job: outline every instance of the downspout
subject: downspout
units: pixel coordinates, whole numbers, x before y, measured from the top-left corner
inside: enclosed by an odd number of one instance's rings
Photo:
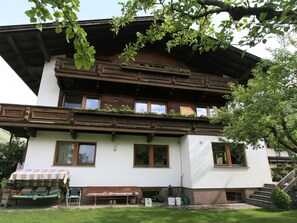
[[[180,155],[180,187],[179,191],[178,196],[182,197],[183,195],[183,174],[184,176],[183,169],[182,155],[181,140],[181,136],[178,140]]]

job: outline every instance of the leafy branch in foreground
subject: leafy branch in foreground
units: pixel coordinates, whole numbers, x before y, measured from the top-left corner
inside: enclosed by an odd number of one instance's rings
[[[181,45],[189,45],[193,47],[193,50],[199,50],[200,52],[214,50],[218,47],[228,47],[234,40],[234,33],[244,31],[245,34],[238,43],[239,45],[252,47],[261,42],[266,43],[268,34],[283,35],[289,31],[296,30],[297,18],[297,5],[295,0],[172,0],[168,1],[164,0],[129,0],[124,3],[120,3],[122,6],[122,16],[118,17],[114,17],[112,22],[113,26],[112,30],[117,34],[121,28],[132,22],[139,13],[145,13],[153,16],[154,22],[146,32],[137,34],[138,39],[135,43],[127,45],[121,57],[127,61],[135,56],[137,51],[147,45],[164,38],[165,36],[169,37],[167,44],[167,50],[170,51],[173,47]],[[225,15],[218,18],[219,14]]]
[[[77,21],[77,17],[76,12],[78,12],[80,3],[79,0],[27,0],[35,5],[24,13],[29,17],[31,22],[38,23],[36,26],[42,32],[42,22],[53,21],[53,23],[56,27],[56,33],[61,33],[65,27],[67,27],[65,31],[66,39],[68,43],[73,39],[73,44],[76,51],[74,55],[75,64],[78,69],[82,67],[88,69],[94,64],[95,60],[94,56],[96,52],[93,46],[91,46],[87,39],[87,34],[84,29],[80,27]]]

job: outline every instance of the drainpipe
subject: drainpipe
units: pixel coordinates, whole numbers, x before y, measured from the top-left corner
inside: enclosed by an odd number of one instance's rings
[[[184,176],[183,172],[182,153],[181,148],[182,150],[181,145],[181,136],[178,140],[180,155],[180,187],[179,194],[181,198],[183,195],[183,174]]]

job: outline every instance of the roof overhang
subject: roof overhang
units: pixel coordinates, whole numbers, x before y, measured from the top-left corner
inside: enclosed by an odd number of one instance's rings
[[[63,55],[73,55],[74,51],[73,45],[67,42],[63,33],[59,34],[55,33],[55,26],[52,24],[44,24],[42,32],[36,29],[34,24],[23,25],[5,26],[0,27],[0,55],[36,95],[38,93],[44,62],[50,60],[52,56]],[[191,66],[198,66],[217,75],[226,75],[239,80],[246,80],[250,75],[251,70],[261,58],[257,57],[248,53],[243,56],[241,50],[231,46],[225,50],[220,48],[214,52],[210,52],[202,54],[193,52],[191,47],[177,47],[170,52],[172,56],[184,61]],[[112,51],[111,52],[121,51],[127,43],[132,42],[136,40],[136,32],[144,32],[153,21],[153,17],[138,17],[135,22],[131,23],[121,30],[117,37],[111,30],[110,19],[79,21],[80,25],[84,28],[88,35],[88,39],[98,52]],[[165,39],[151,47],[157,46],[154,49],[161,50],[165,50]]]

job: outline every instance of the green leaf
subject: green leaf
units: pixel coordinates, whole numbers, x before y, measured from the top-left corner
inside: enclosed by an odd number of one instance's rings
[[[260,13],[259,19],[260,21],[264,21],[267,16],[267,15],[266,11],[265,13]]]
[[[56,33],[61,33],[62,32],[62,28],[59,26],[57,26],[55,30]]]
[[[42,24],[37,24],[36,27],[38,30],[42,31]]]

